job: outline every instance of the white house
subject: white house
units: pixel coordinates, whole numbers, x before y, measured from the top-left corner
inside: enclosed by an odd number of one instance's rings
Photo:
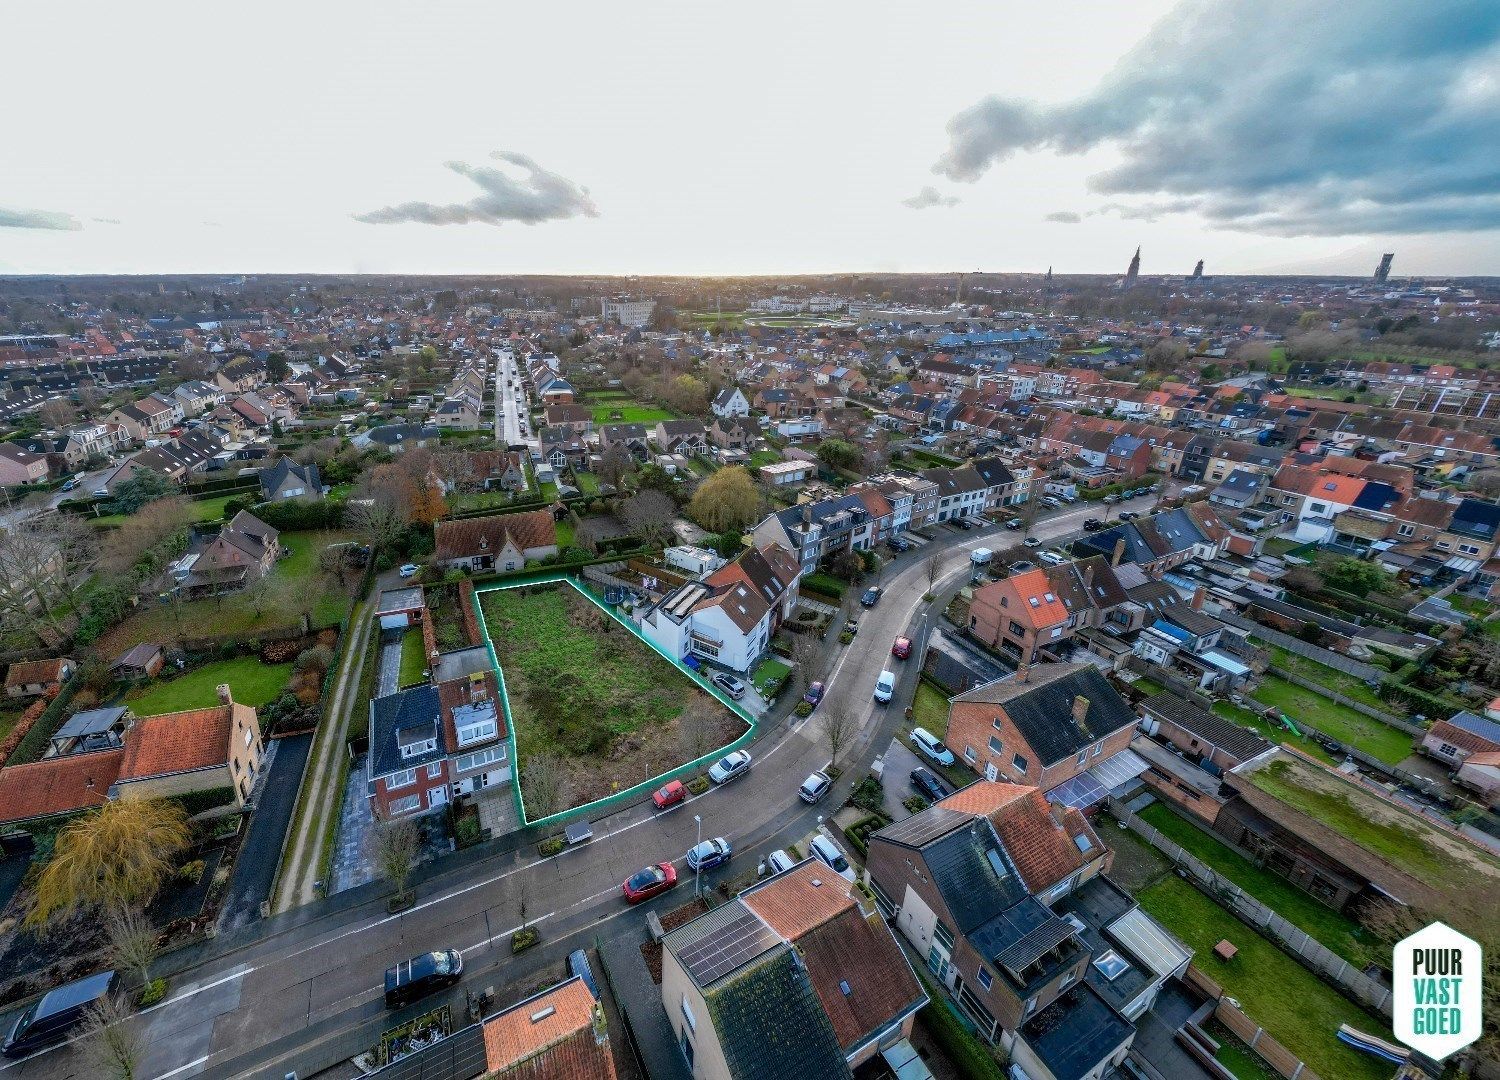
[[[720,418],[745,417],[749,415],[750,409],[750,403],[738,386],[731,386],[721,391],[714,399],[711,406],[713,413]]]
[[[693,655],[726,669],[746,672],[764,655],[778,626],[795,609],[800,568],[792,555],[777,543],[746,551],[738,561],[722,567],[704,580],[690,582],[672,591],[645,614],[640,623],[642,634],[677,660]]]

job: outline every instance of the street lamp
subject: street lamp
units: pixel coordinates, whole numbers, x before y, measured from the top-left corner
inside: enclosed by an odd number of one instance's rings
[[[698,855],[698,849],[701,845],[702,839],[702,822],[701,815],[694,814],[694,819],[697,826],[697,842],[695,846],[695,898],[701,898],[701,860]]]

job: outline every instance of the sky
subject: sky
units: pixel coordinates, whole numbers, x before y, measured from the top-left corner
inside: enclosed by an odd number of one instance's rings
[[[1371,273],[1381,251],[1396,251],[1395,274],[1500,274],[1500,5],[1491,0],[1166,0],[963,3],[483,3],[310,0],[235,5],[55,1],[11,6],[0,84],[8,107],[0,139],[0,273],[486,273],[733,274],[956,270],[1121,273],[1139,244],[1143,273],[1253,273]]]

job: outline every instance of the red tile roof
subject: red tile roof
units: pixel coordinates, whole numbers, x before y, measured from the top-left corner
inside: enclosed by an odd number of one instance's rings
[[[65,658],[52,658],[13,664],[8,670],[5,685],[8,687],[35,684],[43,684],[60,681],[61,671]]]
[[[109,789],[119,777],[125,752],[120,748],[44,759],[38,762],[0,769],[0,823],[71,812],[98,806],[106,802]]]
[[[487,1069],[494,1075],[539,1080],[614,1080],[616,1074],[607,1043],[599,1044],[593,1034],[594,998],[581,979],[575,978],[549,991],[525,1000],[483,1022]]]
[[[556,532],[554,519],[548,509],[438,522],[435,531],[435,559],[440,562],[467,558],[486,553],[498,555],[509,539],[519,551],[556,545]]]
[[[253,711],[248,706],[233,704],[140,718],[127,729],[124,739],[125,755],[120,771],[120,779],[130,780],[223,765],[228,759],[230,737],[233,725],[232,711],[238,709],[253,715],[241,721],[254,725]]]
[[[1500,750],[1500,745],[1482,736],[1452,724],[1445,720],[1440,720],[1433,723],[1428,730],[1426,738],[1440,740],[1460,749],[1474,753]]]

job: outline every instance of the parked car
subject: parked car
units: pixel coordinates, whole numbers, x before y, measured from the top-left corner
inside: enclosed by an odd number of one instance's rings
[[[726,695],[735,700],[741,699],[746,691],[746,685],[740,680],[724,672],[714,673],[711,679],[712,683],[723,691]]]
[[[653,793],[652,799],[656,809],[661,810],[677,804],[687,799],[687,788],[679,780],[673,780],[657,790]]]
[[[6,1057],[22,1057],[60,1041],[84,1020],[92,1007],[115,991],[120,981],[117,972],[105,971],[82,978],[55,988],[24,1009],[11,1028],[0,1050]]]
[[[939,802],[953,792],[947,784],[928,769],[919,766],[911,771],[910,776],[911,784],[922,796],[932,803]]]
[[[945,746],[942,742],[924,728],[916,726],[911,733],[909,738],[915,748],[921,753],[943,766],[952,766],[955,762],[955,758],[951,750]]]
[[[882,594],[882,590],[878,587],[869,587],[862,595],[860,599],[861,605],[867,608],[873,608],[878,602]]]
[[[1052,509],[1059,509],[1062,505],[1059,500],[1051,496],[1044,496],[1039,500],[1042,504]]]
[[[1127,522],[1135,519],[1140,516],[1137,512],[1129,511],[1122,511],[1119,516],[1120,521]]]
[[[1012,530],[1020,530],[1023,526],[1024,522],[1019,518],[1011,518],[1005,522],[1005,528]]]
[[[1105,527],[1105,522],[1098,518],[1089,518],[1084,521],[1083,526],[1086,531],[1097,531]]]
[[[909,638],[905,637],[897,637],[894,641],[891,651],[892,655],[899,659],[907,659],[911,654],[912,648],[912,644]]]
[[[949,523],[954,527],[963,531],[968,531],[974,528],[974,523],[965,517],[955,517]]]
[[[398,573],[401,578],[408,578],[413,576],[418,572],[420,568],[417,564],[408,563],[402,565],[399,569]]]
[[[853,882],[856,876],[844,853],[826,836],[818,834],[809,842],[809,850],[811,855],[848,881]]]
[[[1038,537],[1028,537],[1023,541],[1023,545],[1029,548],[1034,548],[1040,546],[1042,542]]]
[[[913,546],[911,542],[899,536],[894,536],[888,540],[888,546],[897,553],[904,553],[910,550]]]
[[[423,953],[386,970],[384,980],[385,1003],[387,1008],[400,1008],[436,991],[453,985],[459,981],[463,968],[462,955],[457,951],[452,949]]]
[[[747,773],[751,770],[752,760],[750,753],[741,749],[726,756],[712,766],[709,771],[709,777],[715,784],[724,784]]]
[[[95,499],[107,499],[111,497],[111,493],[108,488],[101,488],[93,490],[92,494]]]
[[[1045,550],[1038,553],[1037,557],[1039,561],[1048,566],[1055,566],[1067,561],[1065,557],[1057,552],[1049,550]]]
[[[825,690],[824,684],[820,681],[815,681],[810,684],[805,692],[803,700],[815,707],[820,702]]]
[[[1116,494],[1111,494],[1104,497],[1103,502],[1108,505],[1114,505],[1120,501],[1120,496]]]
[[[801,800],[809,804],[815,804],[821,800],[830,789],[833,781],[827,774],[820,770],[812,773],[802,784],[798,793]]]
[[[777,849],[769,854],[767,861],[772,873],[781,873],[797,865],[797,861],[785,849]]]
[[[733,851],[729,842],[720,836],[712,839],[703,841],[688,851],[686,858],[688,867],[696,871],[706,871],[717,867],[729,861]]]
[[[635,904],[651,898],[675,886],[677,882],[677,873],[674,865],[668,861],[651,866],[647,866],[633,875],[622,884],[622,894],[628,903]]]
[[[600,999],[600,992],[592,971],[586,950],[578,949],[569,954],[566,961],[566,967],[569,978],[581,977],[596,1001]]]
[[[64,482],[60,489],[63,492],[71,492],[77,485],[77,480],[74,478],[70,478]]]
[[[877,679],[873,695],[875,701],[882,703],[889,703],[893,695],[896,678],[895,674],[888,670],[883,670]]]

